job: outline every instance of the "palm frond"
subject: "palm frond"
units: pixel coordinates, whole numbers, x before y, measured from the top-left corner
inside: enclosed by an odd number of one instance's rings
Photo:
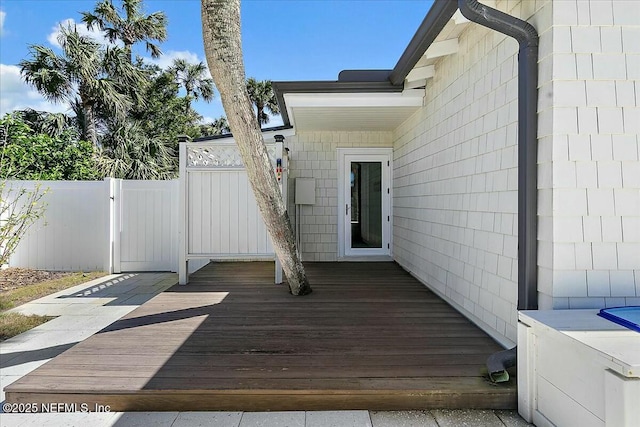
[[[159,47],[150,41],[165,41],[167,37],[167,19],[165,14],[159,11],[145,16],[141,0],[122,0],[122,10],[117,10],[110,0],[103,0],[98,3],[92,12],[83,12],[83,21],[89,26],[103,30],[111,43],[121,40],[128,49],[137,42],[144,42],[147,49],[155,59],[162,54]]]

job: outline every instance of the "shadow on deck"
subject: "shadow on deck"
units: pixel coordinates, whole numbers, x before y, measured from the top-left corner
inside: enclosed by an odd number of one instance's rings
[[[498,386],[490,384],[483,376],[485,358],[501,348],[488,336],[394,263],[311,263],[305,264],[314,292],[306,297],[292,297],[285,285],[273,285],[273,262],[249,263],[212,263],[191,276],[188,286],[177,285],[160,294],[126,316],[7,387],[7,402],[61,402],[109,405],[113,411],[147,410],[179,411],[192,410],[301,410],[352,409],[389,410],[444,408],[478,408],[511,409],[516,407],[516,383]]]

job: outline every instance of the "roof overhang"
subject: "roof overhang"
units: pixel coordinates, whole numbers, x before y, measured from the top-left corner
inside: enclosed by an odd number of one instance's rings
[[[273,87],[280,107],[283,123],[299,130],[388,130],[410,116],[423,102],[417,98],[424,96],[428,80],[436,75],[438,61],[443,57],[458,53],[458,38],[469,21],[460,14],[457,0],[435,0],[420,26],[395,66],[392,70],[345,70],[340,73],[338,81],[319,81],[273,82]],[[485,3],[493,4],[495,0],[485,0]]]
[[[291,125],[298,131],[318,131],[322,130],[345,131],[391,131],[397,127],[422,106],[424,91],[419,90],[389,93],[372,92],[362,93],[287,93],[283,94],[286,107],[286,113]]]

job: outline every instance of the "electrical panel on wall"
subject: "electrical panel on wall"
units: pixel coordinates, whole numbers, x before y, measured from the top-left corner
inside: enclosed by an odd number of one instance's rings
[[[295,178],[295,205],[311,205],[315,204],[316,195],[315,192],[316,187],[315,178]]]

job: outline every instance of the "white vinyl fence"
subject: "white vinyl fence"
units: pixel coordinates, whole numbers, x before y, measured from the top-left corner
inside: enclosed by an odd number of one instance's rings
[[[180,284],[188,283],[188,271],[192,271],[191,262],[203,259],[236,259],[244,260],[275,259],[274,250],[252,192],[248,179],[235,142],[214,142],[180,143],[180,194],[181,200],[179,204],[182,208],[179,222],[183,228],[179,251],[180,261],[179,270]],[[267,149],[274,167],[279,163],[282,170],[281,181],[281,190],[286,188],[286,162],[282,142],[267,144]],[[281,269],[276,265],[276,283],[281,282],[282,275]],[[286,190],[283,195],[286,201]]]
[[[254,197],[235,144],[226,142],[201,142],[197,143],[182,143],[180,149],[180,180],[162,181],[143,181],[114,179],[108,178],[103,181],[8,181],[15,188],[33,189],[38,185],[49,192],[41,199],[47,205],[44,216],[28,230],[9,261],[9,266],[62,271],[76,271],[104,270],[113,273],[137,271],[179,271],[181,284],[188,282],[188,274],[207,264],[211,260],[238,260],[275,259],[274,251]],[[282,169],[281,180],[283,195],[286,201],[286,157],[282,142],[266,145],[275,168],[277,163]],[[280,282],[282,277],[281,269],[276,265],[276,282]]]
[[[134,271],[177,271],[177,221],[178,181],[145,181],[110,179],[101,181],[8,181],[15,188],[22,187],[31,190],[38,186],[48,191],[42,200],[46,205],[45,215],[28,230],[9,261],[9,266],[64,271],[75,271],[105,270],[109,272]]]
[[[110,202],[109,195],[110,181],[85,182],[81,181],[10,181],[6,184],[16,189],[23,188],[33,191],[39,183],[40,189],[48,191],[41,201],[47,205],[43,217],[29,228],[9,260],[9,266],[64,271],[73,271],[77,270],[88,271],[103,270],[109,266],[110,255],[107,249],[109,245],[109,212]],[[19,194],[15,190],[12,195]]]

